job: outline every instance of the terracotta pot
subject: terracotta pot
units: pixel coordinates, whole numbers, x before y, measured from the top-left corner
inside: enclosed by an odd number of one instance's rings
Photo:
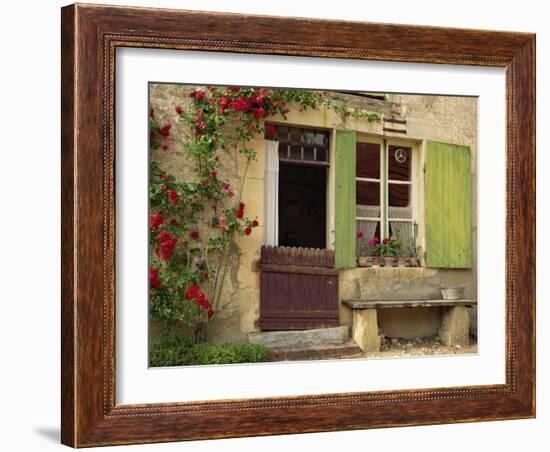
[[[373,258],[372,265],[374,267],[380,267],[382,263],[382,258],[378,256],[374,256]]]
[[[406,267],[408,265],[407,260],[404,256],[399,256],[397,259],[397,265],[400,267]]]
[[[394,257],[384,257],[384,266],[387,267],[392,267],[394,262]]]
[[[357,260],[359,268],[360,267],[367,267],[369,263],[368,260],[370,259],[366,256],[358,256]]]

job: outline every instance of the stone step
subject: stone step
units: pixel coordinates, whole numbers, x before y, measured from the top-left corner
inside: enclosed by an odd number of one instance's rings
[[[350,340],[350,327],[345,325],[336,327],[324,328],[305,330],[279,331],[257,332],[247,334],[249,343],[263,344],[269,348],[308,348],[314,346],[344,344]]]
[[[286,361],[309,360],[313,360],[337,358],[347,358],[360,357],[362,354],[360,347],[353,341],[349,341],[343,344],[327,344],[308,347],[274,348],[269,348],[267,361]]]

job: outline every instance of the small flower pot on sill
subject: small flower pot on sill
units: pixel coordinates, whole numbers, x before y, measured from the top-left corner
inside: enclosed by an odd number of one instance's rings
[[[358,256],[357,260],[359,268],[360,267],[368,267],[369,265],[369,258],[366,256]]]
[[[374,256],[373,259],[372,263],[372,267],[374,267],[376,268],[381,266],[383,261],[382,262],[382,258],[378,256]]]
[[[394,262],[394,258],[392,257],[384,257],[384,266],[387,267],[392,267]]]
[[[408,264],[407,259],[403,256],[399,256],[397,259],[397,263],[398,267],[406,267]]]

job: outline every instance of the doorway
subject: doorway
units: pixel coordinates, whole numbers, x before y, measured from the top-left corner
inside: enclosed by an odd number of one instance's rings
[[[326,197],[327,171],[326,167],[303,165],[281,164],[279,170],[279,246],[326,249]]]

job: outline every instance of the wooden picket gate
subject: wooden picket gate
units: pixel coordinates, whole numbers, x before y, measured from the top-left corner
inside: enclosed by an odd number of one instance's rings
[[[334,251],[323,249],[284,247],[262,246],[261,251],[260,317],[260,326],[262,330],[303,330],[331,326],[339,325],[338,308],[338,271],[334,267]]]

